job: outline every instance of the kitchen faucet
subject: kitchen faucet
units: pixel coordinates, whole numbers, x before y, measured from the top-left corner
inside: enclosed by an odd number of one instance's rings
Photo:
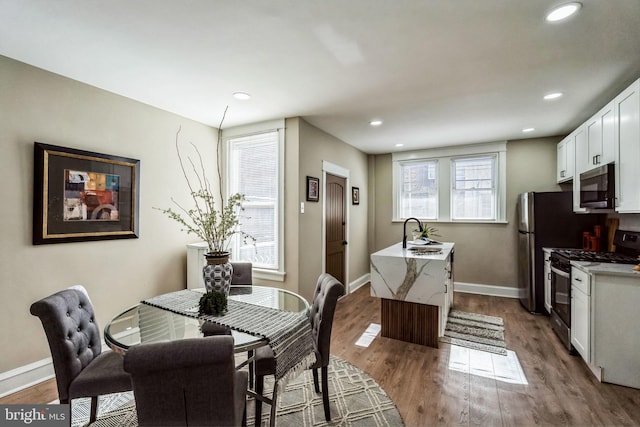
[[[423,232],[423,228],[421,222],[417,218],[412,217],[408,218],[404,221],[403,230],[403,246],[401,247],[406,248],[407,246],[407,242],[406,244],[407,239],[406,226],[408,221],[411,220],[415,220],[418,224],[420,232]]]

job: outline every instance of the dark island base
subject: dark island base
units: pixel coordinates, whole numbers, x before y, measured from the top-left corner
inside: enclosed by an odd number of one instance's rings
[[[381,335],[385,337],[422,345],[438,348],[439,307],[437,306],[403,301],[392,300],[383,298],[381,301]]]

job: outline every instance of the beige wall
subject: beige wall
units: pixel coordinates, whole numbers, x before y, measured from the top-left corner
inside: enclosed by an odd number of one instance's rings
[[[205,158],[215,159],[215,129],[116,95],[26,65],[0,56],[0,124],[1,136],[0,176],[3,183],[0,216],[0,322],[4,325],[0,330],[0,346],[5,349],[0,360],[0,373],[50,356],[44,333],[38,319],[28,314],[31,302],[74,284],[82,284],[88,289],[98,314],[97,319],[101,328],[114,315],[144,298],[185,287],[185,244],[199,240],[181,232],[179,226],[152,207],[170,207],[170,197],[185,201],[188,196],[174,150],[174,140],[177,129],[182,126],[181,142],[195,142]],[[140,197],[140,238],[133,239],[32,246],[33,141],[134,158],[141,160]]]
[[[432,223],[438,230],[442,240],[455,242],[455,281],[469,283],[515,287],[517,283],[517,241],[516,202],[518,194],[529,191],[560,191],[555,182],[556,170],[556,145],[560,137],[525,140],[511,141],[507,143],[507,189],[506,193],[507,207],[506,213],[508,224],[472,224]],[[392,167],[391,154],[374,156],[370,164],[370,179],[375,189],[373,197],[375,201],[371,210],[371,217],[375,218],[375,240],[372,251],[376,251],[402,240],[403,223],[392,223]]]
[[[349,257],[347,285],[369,272],[367,220],[368,192],[368,182],[367,155],[362,152],[313,126],[299,118],[299,133],[300,149],[298,179],[300,184],[298,193],[299,237],[299,270],[300,292],[306,299],[312,299],[318,276],[322,273],[322,209],[323,205],[322,194],[318,203],[306,201],[306,176],[319,177],[321,188],[325,185],[323,178],[323,161],[327,161],[349,171],[350,179],[347,190],[349,235],[347,236]],[[360,187],[360,205],[351,205],[351,186]],[[305,213],[300,215],[299,202],[305,202]]]

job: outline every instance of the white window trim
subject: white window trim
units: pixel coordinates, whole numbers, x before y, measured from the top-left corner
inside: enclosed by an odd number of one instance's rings
[[[434,219],[418,218],[430,222],[466,223],[493,223],[506,224],[506,149],[507,145],[506,141],[490,143],[465,145],[395,153],[392,154],[392,222],[404,222],[405,218],[400,218],[399,213],[400,196],[398,191],[401,171],[401,163],[424,160],[438,160],[438,217]],[[478,156],[484,154],[497,154],[497,188],[496,193],[497,201],[496,220],[451,220],[451,191],[452,187],[451,176],[451,159]]]
[[[228,169],[230,162],[230,139],[253,134],[273,131],[277,131],[279,140],[278,147],[278,159],[279,163],[278,168],[278,193],[279,197],[278,204],[278,249],[279,265],[277,270],[253,268],[253,278],[280,282],[284,282],[286,275],[284,251],[284,179],[285,157],[285,145],[284,136],[285,120],[283,119],[269,121],[234,127],[222,130],[223,144],[223,177],[226,177],[225,182],[224,191],[226,197],[230,192],[230,183],[228,177]]]

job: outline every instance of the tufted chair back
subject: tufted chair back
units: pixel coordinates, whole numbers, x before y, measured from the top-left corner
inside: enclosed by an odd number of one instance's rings
[[[194,338],[172,341],[143,344],[131,347],[124,358],[124,369],[131,374],[139,425],[144,426],[235,426],[242,424],[245,417],[245,410],[248,373],[244,371],[236,371],[234,355],[234,340],[232,336],[221,335],[205,338]]]
[[[48,340],[52,356],[60,401],[65,403],[70,398],[68,391],[71,383],[89,363],[101,353],[101,344],[100,331],[94,315],[94,310],[85,288],[81,286],[76,286],[53,294],[32,304],[30,308],[30,313],[40,318]]]
[[[330,351],[330,341],[334,314],[338,299],[345,294],[345,286],[328,273],[324,273],[319,276],[310,313],[310,318],[314,340],[316,344],[316,357],[317,361],[315,367],[325,367],[329,365]]]
[[[231,283],[233,285],[252,285],[252,262],[231,262],[233,269],[233,273]]]

